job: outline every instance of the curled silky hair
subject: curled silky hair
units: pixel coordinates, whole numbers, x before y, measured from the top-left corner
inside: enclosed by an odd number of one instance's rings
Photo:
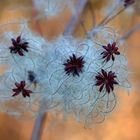
[[[26,23],[21,24],[19,23],[15,23],[10,25],[11,24],[3,25],[3,26],[1,30],[3,30],[3,32],[1,36],[0,51],[0,64],[7,64],[11,67],[21,67],[26,64],[27,66],[27,63],[34,63],[32,59],[36,59],[39,55],[39,58],[43,53],[43,48],[45,45],[45,40],[31,31],[28,27]],[[21,46],[21,48],[18,48],[18,46]],[[16,29],[16,30],[13,29],[17,28]]]

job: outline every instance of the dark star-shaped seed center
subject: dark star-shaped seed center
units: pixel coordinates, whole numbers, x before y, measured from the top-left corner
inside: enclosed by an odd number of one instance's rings
[[[107,72],[106,71],[102,69],[101,72],[98,73],[95,78],[96,82],[96,84],[94,85],[99,86],[99,89],[100,93],[103,89],[104,87],[106,91],[107,92],[109,93],[114,90],[114,84],[118,84],[118,82],[116,80],[117,77],[115,73],[111,71]]]
[[[15,39],[12,38],[11,40],[12,42],[12,46],[9,47],[10,51],[10,53],[14,54],[18,54],[20,56],[24,56],[24,52],[28,52],[28,48],[29,48],[28,44],[30,43],[27,42],[22,40],[21,37],[22,36],[19,36]]]
[[[84,64],[85,64],[84,57],[80,56],[81,57],[76,57],[76,55],[75,54],[71,54],[73,55],[69,57],[63,65],[65,66],[64,71],[65,69],[66,74],[70,75],[71,74],[73,76],[79,76],[81,72],[82,73],[83,72]]]
[[[116,47],[116,42],[115,42],[111,44],[110,43],[106,46],[103,46],[104,51],[101,53],[102,57],[102,59],[106,62],[110,61],[112,58],[112,61],[115,61],[115,55],[120,55],[120,52],[118,51],[118,47]]]
[[[14,97],[20,95],[18,94],[22,94],[23,97],[30,97],[30,95],[32,92],[32,91],[25,88],[26,84],[26,82],[24,81],[19,82],[21,83],[15,83],[16,88],[13,88],[12,91],[14,92],[12,96]]]

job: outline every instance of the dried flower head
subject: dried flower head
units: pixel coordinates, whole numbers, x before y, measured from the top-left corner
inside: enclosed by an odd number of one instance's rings
[[[110,71],[108,72],[102,69],[101,72],[98,73],[98,76],[97,74],[95,78],[96,80],[96,84],[94,85],[99,86],[99,89],[100,93],[103,89],[104,87],[106,91],[106,92],[110,93],[112,89],[113,92],[114,88],[114,84],[118,84],[118,83],[115,78],[117,78],[116,74],[115,73],[115,72]]]
[[[113,62],[115,60],[115,56],[113,55],[120,55],[120,52],[118,51],[118,47],[116,47],[116,42],[113,42],[111,45],[110,43],[106,46],[102,46],[104,50],[101,54],[102,55],[102,59],[105,59],[103,60],[107,62],[110,61],[112,59]]]
[[[23,94],[22,95],[24,98],[29,97],[31,96],[29,95],[33,92],[32,91],[25,88],[26,86],[26,82],[24,81],[19,82],[21,83],[15,83],[16,88],[14,88],[11,90],[15,93],[11,96],[18,96],[19,94]]]
[[[37,84],[37,82],[36,75],[34,71],[29,70],[28,73],[28,80],[35,85]]]
[[[127,7],[135,3],[135,0],[124,0],[124,6]]]
[[[71,73],[73,76],[77,76],[75,75],[79,76],[79,74],[83,72],[84,62],[85,64],[84,58],[82,56],[78,57],[74,54],[71,54],[73,55],[68,58],[70,59],[67,59],[65,63],[63,65],[65,66],[65,70],[66,74],[70,75]]]
[[[17,25],[13,26],[17,28],[17,31],[10,31],[12,30],[8,28],[2,35],[2,37],[3,41],[1,41],[0,46],[0,64],[7,64],[11,66],[11,67],[15,67],[16,64],[16,67],[23,67],[29,63],[33,65],[33,59],[38,59],[36,58],[42,55],[43,55],[43,49],[42,49],[45,45],[45,40],[31,31],[30,30],[26,24]]]
[[[21,40],[21,36],[19,36],[15,39],[12,38],[11,40],[12,42],[12,46],[9,47],[10,51],[10,53],[18,54],[20,56],[24,56],[24,52],[28,52],[28,48],[29,48],[28,44],[30,44],[28,42],[23,40],[22,38]]]

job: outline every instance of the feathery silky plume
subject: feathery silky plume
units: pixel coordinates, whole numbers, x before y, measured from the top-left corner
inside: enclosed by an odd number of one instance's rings
[[[38,114],[41,112],[51,112],[55,113],[60,112],[66,117],[73,116],[80,122],[85,123],[88,125],[102,122],[109,113],[114,109],[117,102],[117,91],[116,89],[121,87],[127,89],[131,88],[128,78],[129,76],[127,59],[124,51],[122,51],[123,44],[121,44],[120,36],[116,29],[108,25],[109,20],[110,21],[125,9],[134,3],[134,0],[123,0],[123,8],[121,4],[122,0],[118,0],[109,11],[107,16],[97,25],[88,32],[87,37],[79,39],[71,35],[61,35],[54,40],[50,41],[31,31],[26,23],[19,25],[18,31],[8,30],[7,26],[3,28],[6,29],[2,35],[0,46],[0,66],[7,64],[8,68],[5,73],[0,75],[0,103],[1,107],[0,110],[14,115],[19,115],[25,112],[30,112],[34,115]],[[39,12],[44,14],[49,17],[56,16],[67,7],[72,8],[73,6],[73,2],[70,4],[69,0],[34,0],[35,6]],[[42,100],[44,104],[42,107]]]

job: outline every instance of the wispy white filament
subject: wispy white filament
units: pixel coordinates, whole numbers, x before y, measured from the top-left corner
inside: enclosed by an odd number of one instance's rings
[[[128,79],[128,67],[127,60],[123,51],[121,51],[122,46],[120,38],[116,30],[110,26],[106,26],[101,24],[93,29],[88,33],[88,37],[83,39],[79,39],[70,35],[60,35],[59,37],[52,41],[45,40],[44,38],[32,32],[27,25],[21,26],[18,31],[12,31],[6,30],[2,36],[2,40],[0,44],[0,67],[4,64],[8,64],[8,68],[5,73],[0,76],[0,99],[1,111],[6,112],[10,114],[19,116],[25,112],[28,111],[35,115],[39,112],[51,112],[55,113],[60,112],[65,116],[74,116],[78,121],[83,122],[89,125],[95,122],[102,122],[107,114],[111,112],[114,108],[116,104],[117,99],[117,95],[116,88],[121,87],[127,89],[131,88]],[[65,0],[34,0],[35,4],[37,8],[49,16],[53,16],[63,11],[66,6],[69,2]],[[115,72],[118,85],[115,85],[113,90],[109,94],[106,90],[105,86],[103,90],[99,90],[99,88],[96,84],[96,76],[100,73],[102,69],[108,72],[112,71]],[[84,65],[82,71],[79,72],[77,76],[67,72],[64,64],[71,60],[74,54],[77,58],[82,57],[84,61]],[[24,56],[21,56],[15,53],[10,52],[9,48],[12,44],[11,39],[15,39],[19,36],[21,36],[22,40],[28,42],[29,46],[28,51],[24,51]],[[103,61],[102,53],[104,50],[103,46],[107,46],[109,44],[113,44],[115,41],[116,45],[120,52],[120,55],[115,56],[115,60]],[[26,88],[32,91],[29,97],[24,98],[21,93],[16,96],[12,96],[16,83],[20,83],[22,81],[26,82],[25,88]],[[47,103],[43,106],[39,104],[42,99]],[[33,74],[33,77],[29,77],[29,72]],[[19,104],[15,107],[15,103]],[[19,46],[15,46],[18,48]]]

